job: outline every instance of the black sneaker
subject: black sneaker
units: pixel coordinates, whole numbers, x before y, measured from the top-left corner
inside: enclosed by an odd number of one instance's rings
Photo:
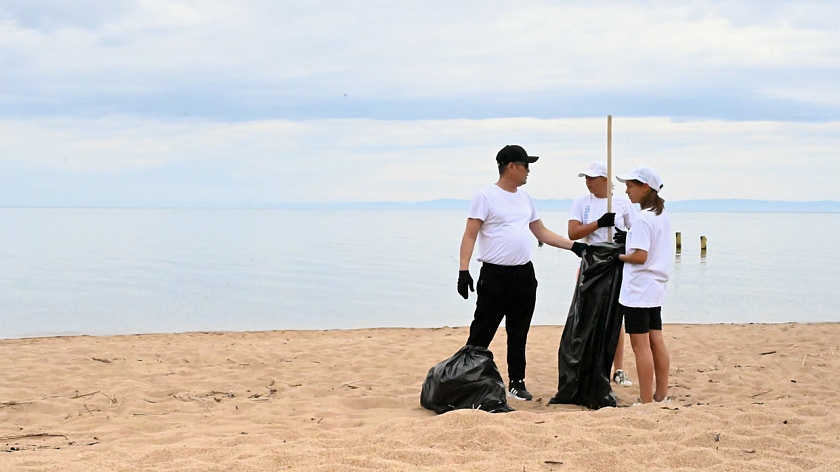
[[[509,395],[519,400],[524,400],[529,401],[533,399],[533,396],[527,390],[525,385],[524,380],[516,380],[510,382],[508,394]]]

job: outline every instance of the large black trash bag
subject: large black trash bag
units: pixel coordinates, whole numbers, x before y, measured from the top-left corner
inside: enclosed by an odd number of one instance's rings
[[[601,243],[590,246],[582,258],[578,280],[558,351],[558,368],[559,374],[558,391],[548,404],[576,404],[595,409],[618,404],[610,383],[610,373],[622,321],[619,311],[618,299],[622,276],[622,263],[616,261],[617,256],[624,252],[624,246],[611,243]]]
[[[423,407],[434,411],[438,414],[457,409],[479,409],[493,413],[514,411],[507,404],[505,386],[500,373],[495,365],[492,352],[483,347],[466,345],[451,357],[431,368],[422,387],[420,402]]]

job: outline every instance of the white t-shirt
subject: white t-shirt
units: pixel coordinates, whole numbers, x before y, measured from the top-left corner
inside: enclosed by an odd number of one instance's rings
[[[632,227],[627,234],[626,245],[626,253],[631,254],[638,249],[648,251],[647,261],[643,264],[637,264],[625,263],[623,267],[623,276],[618,303],[630,307],[661,307],[664,301],[666,285],[673,262],[671,230],[668,215],[665,210],[658,216],[652,210],[646,209],[639,212]]]
[[[569,218],[570,221],[578,221],[585,225],[597,220],[607,212],[607,199],[595,197],[592,193],[588,194],[578,198],[573,202]],[[634,207],[628,198],[615,195],[612,199],[612,208],[614,213],[616,213],[615,226],[619,229],[626,231],[631,228],[635,218],[636,212]],[[581,243],[594,244],[604,242],[613,242],[608,236],[608,228],[599,228],[589,235],[581,239]]]
[[[492,184],[479,191],[472,200],[468,217],[483,220],[478,236],[479,253],[478,261],[507,266],[521,265],[530,261],[534,237],[529,228],[530,223],[539,219],[535,206],[530,196],[520,189],[513,193],[505,191],[496,184]]]

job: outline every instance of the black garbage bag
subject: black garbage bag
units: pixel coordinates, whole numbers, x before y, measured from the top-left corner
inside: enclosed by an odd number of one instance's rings
[[[576,404],[595,409],[618,404],[610,383],[610,373],[622,321],[619,311],[618,298],[621,284],[623,263],[616,261],[617,256],[624,252],[624,246],[611,243],[592,244],[582,258],[578,279],[570,309],[561,338],[558,354],[559,383],[557,393],[548,404]]]
[[[451,357],[431,368],[422,387],[420,402],[422,406],[439,414],[456,409],[479,409],[493,413],[514,411],[507,404],[505,386],[500,373],[493,360],[493,353],[484,347],[466,345]]]

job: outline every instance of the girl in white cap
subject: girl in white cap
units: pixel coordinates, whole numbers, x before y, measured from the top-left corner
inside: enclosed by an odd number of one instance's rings
[[[666,285],[672,264],[670,221],[664,206],[664,200],[658,195],[663,185],[659,176],[651,167],[640,166],[625,174],[617,175],[618,180],[626,184],[626,192],[631,202],[640,204],[641,209],[626,236],[626,253],[618,256],[624,263],[622,283],[619,298],[620,308],[624,318],[626,332],[630,335],[631,344],[636,360],[637,375],[640,387],[640,398],[642,403],[659,402],[667,400],[670,360],[662,333],[661,305],[664,301]]]

